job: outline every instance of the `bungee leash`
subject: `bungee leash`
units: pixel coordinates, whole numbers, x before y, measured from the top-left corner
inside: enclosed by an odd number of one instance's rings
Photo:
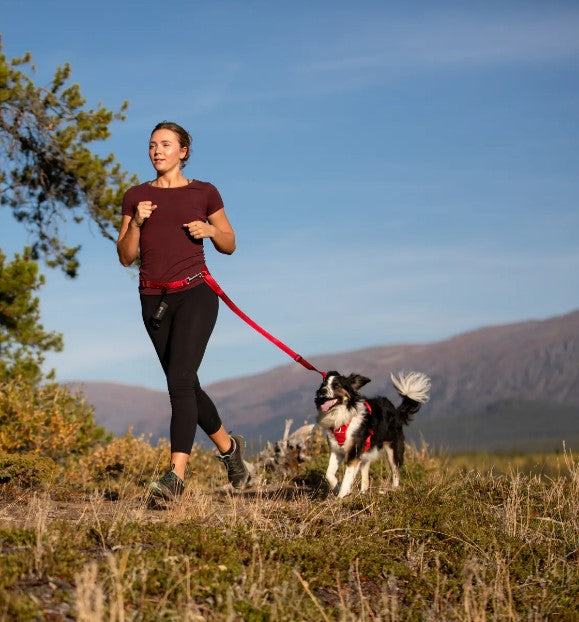
[[[140,279],[140,288],[148,288],[161,289],[164,294],[168,290],[178,289],[191,283],[195,278],[201,278],[224,303],[237,315],[255,330],[275,345],[303,367],[311,371],[315,371],[325,378],[326,373],[317,369],[315,366],[294,351],[258,324],[246,314],[227,296],[222,288],[208,271],[205,269],[193,276],[177,281],[165,283]]]
[[[294,360],[310,371],[314,371],[325,377],[325,372],[320,371],[312,364],[294,351],[258,324],[248,316],[227,296],[221,287],[207,270],[202,270],[201,275],[205,282],[231,310],[255,330],[279,348]]]

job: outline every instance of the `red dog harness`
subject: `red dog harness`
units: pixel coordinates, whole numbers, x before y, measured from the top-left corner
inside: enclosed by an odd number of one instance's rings
[[[343,446],[345,442],[347,430],[350,424],[345,424],[337,428],[331,429],[332,432],[339,446]],[[364,447],[362,452],[366,452],[370,449],[371,439],[375,431],[371,429],[366,439]],[[370,415],[372,411],[370,404],[368,402],[364,402],[364,403]]]

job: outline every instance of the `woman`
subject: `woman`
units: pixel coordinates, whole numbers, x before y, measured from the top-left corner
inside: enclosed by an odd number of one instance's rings
[[[152,495],[173,501],[183,493],[185,470],[198,424],[218,448],[220,457],[227,469],[229,482],[239,489],[249,482],[249,473],[243,460],[244,440],[238,436],[231,437],[225,430],[214,404],[200,386],[197,373],[217,317],[218,298],[198,274],[205,268],[203,240],[209,238],[219,253],[232,254],[235,249],[235,235],[227,217],[218,191],[211,183],[187,179],[181,172],[190,155],[191,138],[187,131],[175,123],[161,122],[153,129],[149,144],[149,156],[157,175],[155,180],[130,188],[123,198],[122,221],[117,246],[120,262],[128,267],[140,256],[140,294],[143,320],[166,376],[172,411],[170,430],[171,452],[171,469],[151,486]]]

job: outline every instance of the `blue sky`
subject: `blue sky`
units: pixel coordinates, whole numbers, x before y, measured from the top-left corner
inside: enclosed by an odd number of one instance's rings
[[[315,355],[387,344],[437,341],[480,326],[562,314],[579,307],[579,123],[579,5],[575,2],[225,2],[53,2],[0,0],[0,31],[8,58],[30,50],[37,68],[36,82],[47,83],[55,67],[69,60],[88,103],[116,108],[126,99],[130,104],[127,121],[113,125],[113,137],[98,149],[114,152],[126,170],[151,179],[146,149],[150,130],[160,119],[176,120],[194,135],[194,150],[186,175],[215,183],[221,192],[239,244],[233,257],[218,256],[210,245],[205,249],[209,268],[231,297],[257,321],[315,364]],[[64,333],[65,352],[47,357],[60,380],[108,380],[163,389],[164,379],[140,321],[135,275],[118,265],[114,245],[98,237],[96,227],[68,225],[68,241],[83,243],[80,277],[72,281],[49,269],[41,298],[44,327]],[[200,374],[203,383],[261,371],[291,361],[223,307]],[[26,236],[5,210],[0,210],[0,245],[9,256],[26,242]]]

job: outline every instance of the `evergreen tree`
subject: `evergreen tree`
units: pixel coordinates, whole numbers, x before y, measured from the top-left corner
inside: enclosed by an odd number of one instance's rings
[[[87,109],[78,84],[70,84],[71,67],[68,63],[56,70],[48,86],[37,86],[32,79],[34,68],[29,52],[20,58],[7,59],[3,53],[0,37],[0,208],[11,209],[15,217],[27,230],[32,244],[8,263],[0,248],[0,379],[8,377],[25,377],[36,383],[41,377],[42,352],[62,349],[61,335],[45,331],[40,323],[39,300],[34,294],[44,282],[43,276],[39,274],[37,260],[42,259],[51,267],[58,267],[70,277],[78,275],[80,245],[64,241],[61,226],[68,221],[80,222],[88,217],[96,224],[104,237],[115,241],[120,218],[120,209],[123,193],[138,180],[126,174],[112,154],[102,158],[88,148],[96,141],[106,140],[110,135],[109,125],[115,120],[122,120],[128,103],[123,103],[119,111],[112,112],[100,104],[95,108]]]
[[[29,256],[16,254],[12,262],[6,264],[4,255],[0,249],[0,378],[13,377],[20,377],[36,383],[40,378],[44,352],[51,350],[59,351],[63,348],[61,336],[53,332],[45,332],[40,320],[39,299],[33,294],[44,284],[44,277],[39,274],[37,263],[30,260]]]
[[[78,84],[68,84],[71,73],[70,64],[57,68],[49,85],[45,87],[36,85],[30,76],[34,71],[30,54],[8,60],[3,53],[0,38],[0,204],[11,208],[18,221],[22,222],[32,236],[31,259],[43,258],[51,267],[59,266],[71,278],[77,274],[79,245],[66,246],[61,235],[61,225],[68,220],[81,221],[87,216],[91,218],[105,237],[115,241],[120,217],[120,206],[124,192],[138,180],[128,177],[112,153],[105,157],[98,156],[88,148],[93,142],[106,140],[110,135],[109,126],[113,120],[122,120],[127,106],[125,101],[118,112],[112,112],[100,104],[94,109],[85,109],[85,101]]]

